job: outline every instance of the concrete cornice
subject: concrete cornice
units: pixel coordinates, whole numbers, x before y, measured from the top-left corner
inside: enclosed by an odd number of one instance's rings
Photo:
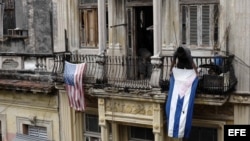
[[[250,104],[250,94],[244,93],[233,93],[235,94],[231,94],[229,100],[229,102],[237,104]]]
[[[95,89],[91,88],[90,90],[89,88],[88,94],[101,98],[108,98],[128,100],[142,101],[155,102],[160,103],[164,103],[166,99],[166,94],[164,94],[159,91],[140,91],[136,91],[128,93],[121,91],[116,90],[110,91],[112,90],[99,89]]]
[[[229,98],[229,96],[227,95],[209,95],[201,94],[197,94],[196,98],[195,99],[195,104],[210,105],[217,106],[221,106],[227,102]]]

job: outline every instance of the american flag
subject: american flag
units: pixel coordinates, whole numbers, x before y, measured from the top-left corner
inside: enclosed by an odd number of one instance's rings
[[[70,107],[74,108],[77,111],[84,111],[85,109],[85,103],[83,85],[83,74],[84,74],[86,69],[86,65],[85,63],[75,64],[65,61],[64,74],[64,81],[69,100]]]

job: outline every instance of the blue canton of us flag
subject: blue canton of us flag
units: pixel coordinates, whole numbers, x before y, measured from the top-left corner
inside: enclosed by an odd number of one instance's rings
[[[84,111],[85,109],[85,103],[83,85],[83,75],[86,69],[86,65],[85,63],[75,64],[65,61],[64,74],[64,80],[65,86],[69,101],[70,107],[74,108],[77,111]]]
[[[74,75],[76,70],[76,66],[77,65],[73,64],[67,62],[65,63],[64,78],[65,84],[69,85],[74,86],[75,82],[74,84]]]

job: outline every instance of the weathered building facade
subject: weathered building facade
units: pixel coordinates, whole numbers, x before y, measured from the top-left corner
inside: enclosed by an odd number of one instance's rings
[[[2,110],[0,114],[2,140],[20,140],[32,137],[46,140],[65,141],[90,141],[95,140],[132,141],[141,140],[168,141],[175,140],[167,136],[165,113],[165,106],[168,90],[169,67],[173,53],[176,47],[181,45],[189,47],[200,72],[200,80],[195,101],[192,132],[189,140],[206,140],[223,141],[223,133],[224,125],[231,124],[249,124],[250,115],[249,56],[249,32],[250,24],[249,20],[250,12],[248,8],[250,4],[248,0],[0,0],[0,20],[0,27],[1,77],[0,106]],[[85,112],[78,112],[70,108],[63,80],[63,68],[65,60],[75,63],[86,62],[88,67],[83,79],[84,83],[85,98],[87,105]],[[203,67],[215,63],[215,54],[223,58],[223,64],[220,72],[216,75],[210,73],[211,67]]]
[[[45,0],[46,1],[34,0],[0,0],[0,57],[1,63],[0,67],[1,71],[0,76],[0,89],[0,107],[1,111],[0,116],[1,117],[0,121],[1,141],[48,140],[60,140],[60,132],[58,103],[58,98],[56,90],[51,77],[51,72],[54,63],[53,58],[53,12],[53,1]]]

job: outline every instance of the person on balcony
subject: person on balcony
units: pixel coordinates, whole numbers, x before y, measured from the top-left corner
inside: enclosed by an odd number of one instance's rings
[[[172,70],[175,65],[176,65],[177,68],[182,69],[194,69],[198,77],[198,70],[196,64],[195,64],[191,55],[191,51],[188,48],[180,46],[181,47],[178,47],[176,51],[175,51],[173,56],[173,60],[170,67],[170,75],[172,74]]]
[[[187,48],[183,47],[178,47],[174,54],[172,63],[170,67],[170,74],[171,72],[169,83],[169,88],[168,95],[166,103],[166,114],[168,135],[169,137],[182,139],[182,141],[188,140],[191,131],[193,110],[194,103],[196,91],[198,84],[199,79],[198,78],[198,71],[196,66],[191,55],[191,51]]]
[[[151,67],[150,62],[150,58],[152,55],[152,53],[146,48],[139,48],[138,52],[139,58],[140,56],[139,61],[139,75],[140,79],[145,79],[145,78],[150,76],[152,68]]]

